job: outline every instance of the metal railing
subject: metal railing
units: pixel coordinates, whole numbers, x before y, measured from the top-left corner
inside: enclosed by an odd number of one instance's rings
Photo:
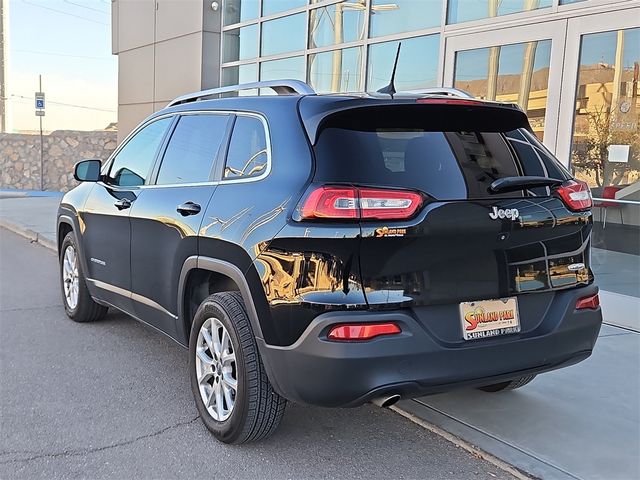
[[[625,200],[615,199],[605,198],[593,197],[593,201],[609,203],[627,204],[636,205],[640,205],[640,201],[636,200]]]

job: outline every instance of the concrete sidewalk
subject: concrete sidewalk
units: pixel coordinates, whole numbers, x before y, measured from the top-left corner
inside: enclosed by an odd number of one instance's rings
[[[529,385],[517,391],[492,394],[474,390],[467,390],[403,401],[398,404],[400,413],[445,435],[451,435],[536,477],[547,479],[580,479],[631,480],[640,478],[640,332],[640,299],[632,295],[624,295],[603,289],[601,297],[605,321],[593,356],[578,365],[542,375]],[[13,194],[0,191],[0,225],[55,250],[55,216],[61,195],[38,196]],[[608,265],[606,252],[598,252],[602,265]],[[628,292],[637,291],[637,286],[628,284]]]
[[[58,192],[40,192],[18,191],[0,190],[0,226],[5,228],[53,250],[56,250],[56,214],[62,195]]]

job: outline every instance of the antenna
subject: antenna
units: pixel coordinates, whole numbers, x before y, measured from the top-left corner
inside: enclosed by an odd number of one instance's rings
[[[378,90],[377,89],[377,93],[389,94],[392,98],[396,91],[394,83],[397,65],[399,57],[401,46],[401,41],[398,45],[397,52],[396,54],[392,72],[390,83],[386,86]]]

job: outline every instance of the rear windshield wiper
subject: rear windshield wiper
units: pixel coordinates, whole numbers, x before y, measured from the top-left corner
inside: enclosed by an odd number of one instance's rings
[[[557,186],[562,184],[564,180],[540,176],[511,176],[497,179],[490,184],[489,191],[492,193],[496,193],[509,192],[528,189],[538,187]]]

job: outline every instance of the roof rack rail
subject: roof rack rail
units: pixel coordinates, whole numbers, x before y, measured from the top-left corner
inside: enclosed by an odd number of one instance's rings
[[[270,88],[275,91],[278,95],[312,95],[316,93],[308,84],[298,80],[270,80],[216,88],[204,90],[187,94],[176,98],[169,103],[167,107],[173,106],[191,101],[196,101],[220,94],[260,88]]]
[[[401,93],[421,94],[428,95],[445,95],[472,99],[476,97],[463,90],[455,88],[449,87],[433,87],[431,88],[419,89],[407,91]]]

